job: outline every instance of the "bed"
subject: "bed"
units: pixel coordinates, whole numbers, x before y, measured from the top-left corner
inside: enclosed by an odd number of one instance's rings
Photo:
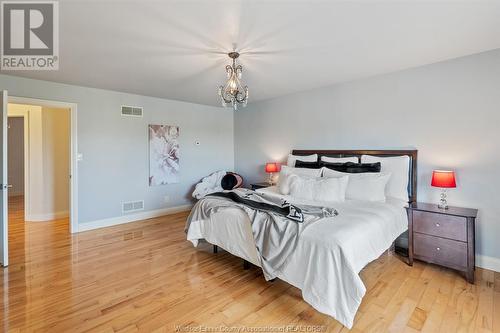
[[[310,304],[317,310],[333,317],[346,326],[351,328],[358,308],[366,291],[365,285],[358,274],[365,266],[389,249],[397,237],[407,230],[407,216],[405,205],[398,200],[388,200],[384,202],[370,202],[351,200],[329,204],[339,212],[338,216],[323,219],[304,230],[295,249],[276,276],[300,289],[304,300]],[[260,261],[255,245],[248,215],[236,207],[230,207],[215,213],[208,219],[191,222],[187,234],[187,239],[197,246],[199,241],[203,239],[255,265],[260,266]],[[313,153],[320,156],[343,157],[367,155],[376,156],[409,156],[408,181],[408,202],[416,201],[416,170],[417,150],[380,151],[356,150],[315,151],[293,150],[292,155],[309,155]],[[299,200],[281,194],[275,186],[257,190],[264,195],[271,197],[281,197],[294,204],[304,204]]]

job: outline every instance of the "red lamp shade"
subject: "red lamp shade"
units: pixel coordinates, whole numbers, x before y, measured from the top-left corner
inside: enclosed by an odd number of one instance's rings
[[[431,186],[435,187],[446,188],[455,188],[456,186],[455,174],[454,171],[453,171],[434,170],[432,176]]]
[[[278,163],[273,162],[271,163],[266,163],[265,168],[265,172],[268,173],[272,173],[279,172],[280,170],[280,164]]]

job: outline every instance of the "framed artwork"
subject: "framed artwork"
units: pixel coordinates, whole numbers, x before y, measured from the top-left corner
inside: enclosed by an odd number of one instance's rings
[[[179,182],[179,126],[161,125],[149,125],[149,186],[155,186],[175,183]]]

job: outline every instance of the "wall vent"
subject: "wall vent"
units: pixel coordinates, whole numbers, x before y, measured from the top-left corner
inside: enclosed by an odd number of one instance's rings
[[[142,107],[126,106],[122,106],[121,108],[121,112],[122,116],[137,117],[142,117],[143,115],[143,109]]]
[[[141,201],[127,202],[122,203],[122,212],[124,213],[128,213],[133,212],[140,211],[144,210],[144,202],[142,199]]]

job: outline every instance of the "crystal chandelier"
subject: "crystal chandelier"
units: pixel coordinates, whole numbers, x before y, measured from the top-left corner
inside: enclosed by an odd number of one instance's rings
[[[236,66],[236,60],[239,56],[239,52],[231,52],[227,54],[232,60],[232,65],[226,65],[226,71],[228,80],[225,85],[219,87],[219,96],[224,107],[232,107],[236,111],[239,105],[246,106],[248,101],[249,92],[247,86],[243,87],[240,81],[242,74],[242,66],[240,65]]]

